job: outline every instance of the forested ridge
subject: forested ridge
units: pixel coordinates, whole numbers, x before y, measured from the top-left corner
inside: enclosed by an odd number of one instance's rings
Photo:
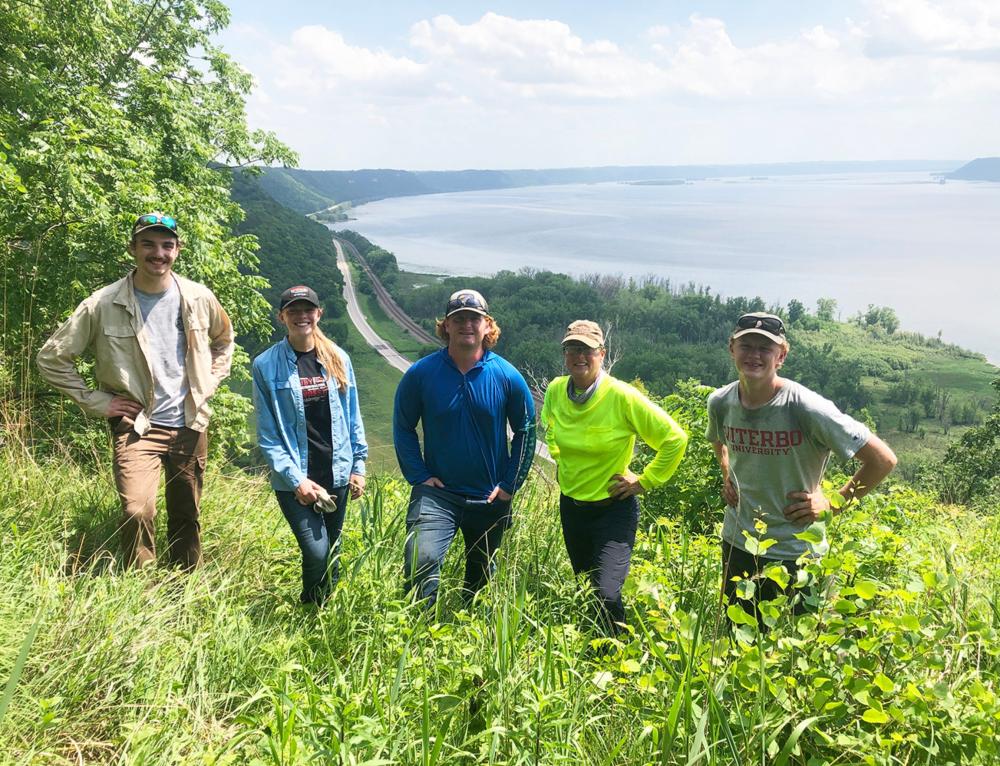
[[[277,325],[274,308],[282,291],[294,285],[307,284],[315,290],[323,303],[322,325],[328,336],[342,343],[347,336],[347,318],[343,290],[343,279],[336,265],[336,254],[329,231],[325,226],[310,220],[277,203],[261,188],[259,176],[239,170],[232,170],[232,198],[244,210],[245,218],[234,228],[237,235],[254,235],[259,247],[257,254],[260,274],[269,284],[260,290],[271,309],[272,322]],[[261,350],[265,342],[250,341],[250,352]],[[275,328],[268,341],[282,337],[284,328]]]
[[[583,167],[509,170],[471,169],[448,171],[411,171],[396,169],[367,169],[342,171],[289,168],[266,168],[262,181],[265,190],[279,202],[302,213],[313,213],[335,204],[356,204],[393,197],[546,185],[617,182],[630,183],[658,183],[669,181],[729,177],[861,172],[943,172],[953,170],[956,163],[937,161],[846,161],[842,162],[805,162],[722,165],[717,164]]]
[[[654,278],[635,279],[598,275],[575,278],[563,274],[525,269],[519,272],[502,271],[490,277],[402,277],[393,255],[350,230],[337,232],[356,246],[407,312],[431,329],[449,292],[470,285],[486,294],[503,330],[497,350],[518,365],[539,388],[563,370],[557,344],[568,322],[586,316],[606,326],[614,374],[625,379],[641,379],[653,394],[668,395],[679,381],[692,378],[716,387],[730,381],[734,372],[725,344],[739,315],[751,311],[772,311],[786,318],[792,348],[783,373],[820,392],[850,412],[903,440],[911,453],[923,460],[935,458],[967,427],[981,423],[992,408],[993,394],[990,385],[998,371],[979,354],[904,330],[891,307],[873,306],[846,321],[837,321],[836,299],[821,299],[814,308],[792,299],[787,305],[770,305],[759,297],[722,298],[706,288]]]

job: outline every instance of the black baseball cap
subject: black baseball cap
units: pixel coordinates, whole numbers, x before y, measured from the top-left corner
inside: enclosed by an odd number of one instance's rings
[[[309,303],[318,308],[322,308],[316,292],[312,288],[302,285],[291,287],[282,292],[279,299],[279,311],[283,310],[290,304],[297,301],[304,301]]]

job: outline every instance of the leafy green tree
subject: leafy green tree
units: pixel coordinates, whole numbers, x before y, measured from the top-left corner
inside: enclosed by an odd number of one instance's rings
[[[807,313],[804,305],[800,300],[793,299],[789,301],[787,309],[788,320],[789,324],[795,324]]]
[[[391,253],[379,247],[374,247],[367,252],[364,257],[372,269],[388,291],[394,289],[396,285],[399,271],[395,256]]]
[[[817,301],[816,315],[818,319],[825,321],[834,321],[837,308],[837,300],[830,298],[819,298]]]
[[[922,409],[915,404],[913,404],[904,411],[901,416],[900,430],[907,433],[915,433],[924,417]]]
[[[707,398],[712,389],[693,379],[679,381],[674,392],[657,401],[690,436],[685,456],[672,479],[664,485],[644,494],[643,507],[647,521],[662,516],[682,519],[690,530],[705,532],[720,520],[724,506],[721,475],[712,446],[703,436],[708,424]],[[654,456],[653,451],[639,440],[637,444],[636,469],[645,466]]]
[[[960,439],[949,447],[941,463],[940,476],[941,494],[945,500],[951,502],[995,505],[1000,503],[1000,377],[991,383],[997,393],[997,399],[990,413],[981,423],[965,432]]]
[[[900,405],[907,405],[914,401],[918,394],[918,389],[912,381],[904,377],[903,379],[891,385],[886,395],[886,400],[892,403]]]
[[[882,307],[879,320],[881,325],[888,335],[894,334],[899,327],[900,322],[894,309],[890,307]]]
[[[864,314],[860,316],[861,321],[860,323],[869,328],[880,328],[890,335],[894,333],[898,328],[900,323],[895,310],[889,307],[881,307],[870,304]]]
[[[231,315],[239,335],[268,333],[268,309],[259,291],[266,283],[255,274],[255,238],[233,235],[232,226],[243,214],[230,199],[228,173],[218,163],[294,162],[294,155],[271,134],[247,129],[244,104],[252,79],[215,45],[212,38],[229,21],[227,8],[214,0],[80,0],[76,2],[0,0],[0,299],[3,303],[2,355],[9,365],[2,400],[19,402],[17,409],[39,413],[32,363],[34,352],[61,319],[89,292],[126,274],[130,263],[125,248],[129,227],[137,214],[156,209],[167,210],[179,219],[184,246],[177,271],[211,286]],[[245,411],[247,405],[223,390],[216,402]]]

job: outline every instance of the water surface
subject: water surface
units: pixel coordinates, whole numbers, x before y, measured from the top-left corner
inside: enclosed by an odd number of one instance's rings
[[[870,304],[892,306],[904,327],[985,353],[994,362],[1000,361],[1000,315],[995,297],[1000,270],[996,255],[1000,241],[1000,184],[950,181],[940,185],[924,172],[705,180],[678,186],[639,186],[616,183],[541,187],[396,198],[360,206],[349,226],[396,255],[402,269],[452,274],[486,274],[529,267],[573,274],[600,273],[669,278],[673,284],[697,283],[725,296],[758,296],[783,305],[794,297],[814,308],[817,297],[835,297],[844,320]]]

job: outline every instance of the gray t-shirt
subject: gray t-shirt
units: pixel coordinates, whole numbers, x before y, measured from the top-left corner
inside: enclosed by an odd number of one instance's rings
[[[152,294],[133,288],[143,319],[143,330],[150,353],[149,363],[152,373],[154,388],[154,405],[148,419],[154,424],[174,428],[184,427],[185,423],[184,402],[190,390],[185,368],[185,359],[187,347],[181,312],[180,293],[176,281],[171,281],[170,287],[163,293]]]
[[[740,401],[738,381],[718,389],[709,396],[707,439],[725,444],[728,450],[732,479],[739,492],[739,506],[726,508],[722,537],[735,547],[746,550],[744,531],[756,538],[773,539],[778,541],[762,555],[773,558],[795,559],[811,549],[821,556],[829,549],[826,539],[810,548],[809,544],[793,536],[809,526],[786,521],[783,508],[790,503],[786,496],[791,491],[813,491],[819,486],[831,452],[843,460],[851,458],[872,436],[871,431],[863,424],[843,413],[830,401],[794,381],[784,380],[777,394],[766,404],[754,409],[745,408]],[[768,525],[763,537],[756,531],[755,522],[758,518]]]

